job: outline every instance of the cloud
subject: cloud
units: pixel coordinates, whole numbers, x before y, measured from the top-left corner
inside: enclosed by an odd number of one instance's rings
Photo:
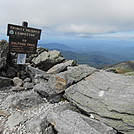
[[[95,34],[100,33],[114,32],[123,31],[133,31],[134,29],[134,1],[132,0],[3,0],[1,1],[0,16],[1,19],[0,24],[1,28],[9,23],[21,24],[23,20],[27,20],[28,21],[30,26],[44,27],[46,26],[51,30],[61,32],[85,33]]]

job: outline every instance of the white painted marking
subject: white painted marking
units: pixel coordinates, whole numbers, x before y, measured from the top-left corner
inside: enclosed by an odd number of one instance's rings
[[[100,91],[99,94],[100,97],[103,97],[104,95],[104,91]]]

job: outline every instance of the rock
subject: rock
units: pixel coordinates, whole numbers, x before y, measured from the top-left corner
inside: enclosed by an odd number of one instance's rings
[[[35,107],[36,106],[42,103],[43,103],[47,102],[39,96],[36,92],[31,91],[27,92],[17,93],[13,95],[9,95],[6,99],[2,104],[3,107],[10,108],[14,108],[22,110],[29,108]]]
[[[3,125],[0,121],[0,134],[3,134],[4,128],[4,123]]]
[[[29,78],[27,78],[22,81],[26,82],[31,82],[31,79]]]
[[[62,103],[64,104],[58,105],[58,106],[54,108],[53,112],[57,113],[58,111],[58,113],[61,112],[68,110],[75,111],[76,112],[80,112],[79,109],[78,109],[73,105],[69,102],[65,101],[67,102]]]
[[[92,127],[96,129],[97,131],[102,133],[103,134],[117,134],[117,131],[103,123],[99,121],[88,117],[81,114],[82,119]]]
[[[48,49],[41,47],[37,47],[36,54],[28,54],[27,57],[26,61],[27,63],[31,63],[33,58],[37,57],[38,55],[45,51],[48,52]]]
[[[34,87],[34,83],[26,82],[25,84],[24,82],[23,88],[24,86],[25,90],[28,90],[33,88]]]
[[[67,67],[71,66],[75,66],[76,65],[76,61],[72,60],[68,60],[70,61],[67,61],[63,63],[58,64],[54,66],[47,71],[47,73],[54,74],[60,73],[61,72],[67,70]]]
[[[27,72],[30,76],[33,81],[35,78],[35,76],[39,76],[44,78],[47,79],[49,78],[49,74],[46,73],[46,72],[39,69],[33,67],[29,65],[29,67],[28,65],[26,69],[27,71]]]
[[[2,102],[4,102],[4,100],[8,97],[8,93],[6,93],[0,92],[0,109],[1,107]]]
[[[55,75],[51,76],[48,82],[50,86],[56,93],[60,93],[64,91],[67,87],[71,86],[71,85],[76,83],[88,76],[92,74],[92,73],[96,71],[96,69],[87,65],[81,65],[74,67],[70,67],[67,71],[63,72],[60,73]]]
[[[54,50],[55,51],[49,51],[47,52],[45,51],[40,54],[31,61],[36,65],[34,66],[38,67],[38,68],[43,70],[46,71],[52,67],[53,66],[59,63],[60,63],[65,60],[61,55],[62,54],[58,51]]]
[[[25,121],[23,115],[19,113],[15,113],[11,115],[8,117],[8,124],[11,129],[13,129],[13,127],[14,127],[20,124],[20,123]]]
[[[16,75],[16,69],[13,67],[8,67],[7,72],[6,70],[6,75],[7,77],[14,78]]]
[[[23,84],[22,78],[21,80],[19,77],[17,77],[13,78],[14,87],[15,86],[22,86]]]
[[[58,94],[46,83],[39,83],[41,84],[36,84],[33,89],[33,90],[43,97],[44,97],[50,102],[54,103],[59,102],[63,95],[64,94]]]
[[[6,117],[10,115],[10,113],[8,111],[4,110],[0,110],[0,116],[2,116]]]
[[[0,69],[6,66],[7,55],[8,51],[8,45],[7,41],[3,40],[1,40],[0,43]]]
[[[125,133],[134,133],[134,96],[133,98],[134,90],[134,77],[125,76],[108,72],[103,71],[99,71],[94,73],[88,77],[84,80],[72,86],[65,90],[65,97],[72,102],[78,107],[84,111],[88,114],[92,113],[95,118],[114,128],[120,132]]]
[[[47,120],[47,116],[50,114],[51,114],[52,111],[56,112],[60,112],[64,111],[68,109],[76,110],[76,108],[72,106],[72,105],[67,102],[62,103],[64,102],[57,104],[58,105],[54,104],[50,104],[46,103],[43,107],[40,108],[39,106],[34,112],[37,116],[36,117],[32,119],[27,121],[26,124],[26,129],[27,133],[30,132],[32,134],[56,134],[56,133],[53,127]]]
[[[105,69],[108,71],[112,71],[116,73],[122,74],[130,72],[133,72],[134,70],[134,61],[124,61],[126,62],[121,62],[117,64],[112,65],[109,67]]]
[[[53,127],[51,126],[47,120],[47,114],[43,113],[45,114],[42,116],[38,116],[35,118],[27,122],[26,125],[26,127],[27,125],[26,130],[32,134],[55,134]]]
[[[26,90],[25,89],[25,87],[15,86],[16,87],[12,87],[11,90],[11,91],[18,92]]]
[[[89,124],[83,120],[80,114],[76,112],[69,110],[65,110],[65,111],[57,113],[55,113],[53,112],[52,114],[48,115],[48,120],[54,127],[58,133],[63,134],[108,134],[106,133],[101,133],[101,132],[98,128],[96,128],[98,129],[94,128],[98,126],[93,127],[95,126],[90,126],[90,124]],[[111,132],[111,134],[117,134],[113,132],[113,133]]]
[[[23,80],[27,78],[28,76],[27,71],[26,73],[25,67],[22,66],[22,68],[20,72],[19,71],[20,75],[20,78]]]
[[[9,86],[13,85],[12,84],[12,80],[10,78],[4,77],[0,77],[0,88],[1,88]],[[5,89],[6,89],[7,88],[5,88]]]

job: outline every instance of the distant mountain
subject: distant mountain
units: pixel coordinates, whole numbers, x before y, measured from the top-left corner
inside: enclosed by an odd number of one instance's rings
[[[77,49],[63,44],[55,43],[48,43],[46,44],[41,44],[38,46],[44,47],[48,49],[54,49],[52,50],[56,49],[54,50],[60,49],[58,50],[69,51],[77,52],[81,51]]]
[[[108,44],[105,48],[103,44],[98,44],[94,46],[93,44],[79,45],[81,44],[76,45],[72,47],[68,45],[56,43],[48,43],[46,44],[41,44],[38,46],[44,47],[50,50],[57,50],[61,51],[65,58],[68,59],[73,59],[77,61],[78,63],[83,64],[88,64],[94,67],[98,68],[102,68],[107,66],[108,65],[115,64],[119,62],[125,61],[134,60],[134,47],[128,47],[127,44],[124,48],[120,43],[118,47],[116,47],[111,45],[109,46]]]
[[[103,68],[111,64],[115,63],[116,62],[112,60],[99,55],[93,55],[82,53],[77,53],[69,51],[66,51],[58,50],[61,51],[62,55],[67,59],[71,59],[75,60],[80,64],[87,64],[93,67],[98,68]]]
[[[134,61],[123,61],[125,62],[121,62],[110,66],[106,68],[106,70],[113,71],[117,73],[122,73],[133,72],[134,70]]]

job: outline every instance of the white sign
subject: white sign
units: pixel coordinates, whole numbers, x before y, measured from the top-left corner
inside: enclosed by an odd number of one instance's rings
[[[25,64],[26,58],[26,54],[18,54],[17,60],[17,64]]]

